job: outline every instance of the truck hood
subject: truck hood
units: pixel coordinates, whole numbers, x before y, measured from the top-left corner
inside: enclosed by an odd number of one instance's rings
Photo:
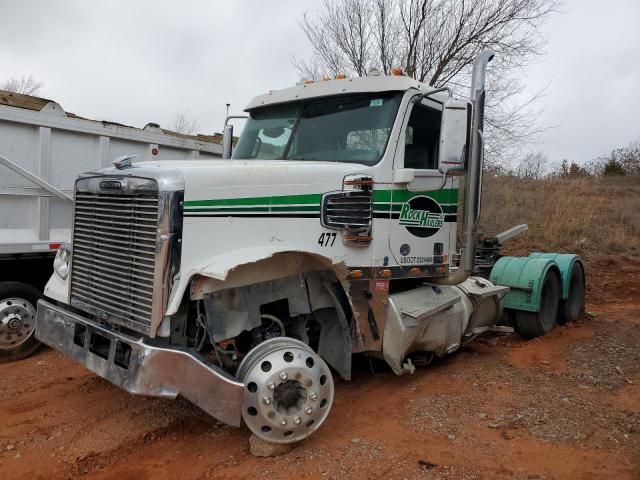
[[[185,183],[185,202],[256,197],[315,194],[341,189],[344,176],[352,174],[371,174],[372,167],[359,164],[321,161],[244,160],[195,160],[191,161],[176,161],[146,162],[135,163],[133,168],[127,172],[135,176],[135,166],[148,168],[159,167],[168,167],[181,172]]]

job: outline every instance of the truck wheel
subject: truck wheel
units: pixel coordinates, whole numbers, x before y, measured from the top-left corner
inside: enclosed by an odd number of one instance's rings
[[[516,310],[514,317],[514,328],[520,335],[527,339],[541,336],[552,330],[556,323],[561,293],[561,286],[559,276],[555,271],[552,270],[547,273],[543,283],[540,301],[540,310],[537,312],[531,312]]]
[[[35,288],[27,284],[18,282],[0,282],[0,363],[10,362],[24,358],[30,355],[39,347],[40,343],[35,337],[34,333],[35,327],[37,301],[41,293]]]
[[[244,393],[242,411],[243,419],[253,434],[269,443],[292,443],[304,439],[320,427],[327,417],[333,403],[334,387],[332,376],[328,365],[309,346],[298,340],[286,337],[276,337],[259,344],[246,355],[238,369],[237,378],[244,383]]]
[[[585,282],[585,276],[583,268],[579,262],[575,262],[571,269],[569,279],[569,290],[567,299],[561,300],[558,315],[558,324],[563,324],[571,321],[575,321],[584,311],[586,293]]]

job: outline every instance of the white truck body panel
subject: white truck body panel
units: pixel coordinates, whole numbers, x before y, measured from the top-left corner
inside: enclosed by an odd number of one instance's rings
[[[33,103],[24,108],[12,106],[14,95],[0,91],[0,155],[72,197],[74,181],[83,172],[109,166],[113,160],[122,155],[138,155],[137,160],[178,160],[215,159],[221,156],[221,145],[208,140],[213,137],[198,137],[167,133],[153,124],[141,129],[105,122],[84,119],[65,112],[57,103],[26,96],[27,101],[45,103],[40,110],[33,109]],[[72,204],[61,199],[4,165],[0,163],[0,254],[20,254],[55,250],[60,242],[69,241],[72,218]]]

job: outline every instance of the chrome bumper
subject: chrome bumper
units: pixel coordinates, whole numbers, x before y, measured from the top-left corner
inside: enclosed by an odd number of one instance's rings
[[[181,395],[217,419],[232,426],[240,426],[243,395],[243,384],[216,366],[207,364],[189,351],[148,345],[140,338],[136,338],[103,328],[77,314],[43,300],[39,300],[35,335],[42,342],[81,363],[95,373],[132,394],[171,398]]]

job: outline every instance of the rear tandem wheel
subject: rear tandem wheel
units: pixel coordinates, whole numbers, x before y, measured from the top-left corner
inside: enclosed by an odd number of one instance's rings
[[[585,275],[583,267],[581,263],[576,261],[572,266],[569,275],[569,286],[568,297],[560,302],[558,317],[558,324],[563,324],[567,322],[575,321],[584,311],[586,294],[585,293],[586,288],[585,283]]]
[[[561,294],[561,285],[558,273],[554,270],[549,270],[546,274],[543,282],[540,300],[540,308],[538,312],[533,312],[518,310],[514,310],[514,329],[523,337],[528,339],[541,336],[552,330],[557,321]]]

